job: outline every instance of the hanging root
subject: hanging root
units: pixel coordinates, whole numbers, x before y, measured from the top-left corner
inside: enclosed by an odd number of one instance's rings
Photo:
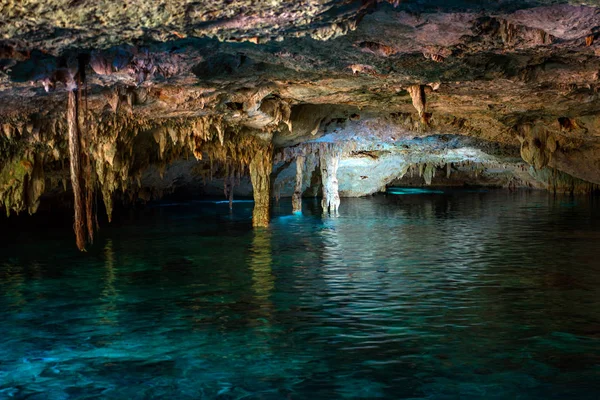
[[[92,162],[89,154],[81,153],[85,155],[85,185],[86,189],[85,196],[86,220],[88,239],[88,243],[93,243],[95,230],[98,226],[97,219],[97,214],[96,210],[93,206],[93,202],[95,195],[94,184],[95,182],[93,178]],[[87,148],[89,148],[88,142],[84,140],[83,143],[85,143]]]
[[[77,92],[71,89],[68,94],[67,116],[70,165],[70,171],[71,181],[74,198],[74,229],[76,237],[76,243],[79,250],[84,251],[86,243],[85,234],[85,228],[86,224],[85,219],[84,198],[81,185],[81,147],[78,123],[78,105]]]
[[[68,91],[67,114],[68,136],[71,181],[74,198],[74,228],[77,246],[81,251],[85,251],[86,241],[93,244],[95,227],[98,223],[94,211],[93,203],[94,193],[94,185],[92,163],[91,157],[84,149],[90,147],[82,134],[83,129],[86,125],[85,117],[81,113],[82,93],[81,89],[85,80],[84,67],[80,66],[80,72],[78,76],[78,88]]]
[[[94,240],[94,225],[95,221],[92,202],[93,196],[93,191],[88,187],[86,191],[85,201],[86,205],[86,215],[87,219],[86,226],[87,224],[88,242],[91,244]]]

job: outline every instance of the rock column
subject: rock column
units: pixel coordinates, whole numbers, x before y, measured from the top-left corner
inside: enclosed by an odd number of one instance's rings
[[[302,196],[303,176],[303,172],[305,161],[305,156],[298,156],[296,159],[296,181],[295,190],[292,199],[293,213],[300,214],[302,211]]]
[[[322,205],[323,213],[330,212],[337,213],[340,203],[340,199],[338,189],[337,171],[339,163],[339,154],[327,145],[322,145],[320,149],[320,167],[322,178]]]
[[[251,181],[253,188],[254,205],[253,216],[253,227],[268,227],[270,218],[270,175],[272,171],[272,167],[273,149],[271,144],[266,144],[263,146],[259,146],[254,153],[250,161],[249,166]]]

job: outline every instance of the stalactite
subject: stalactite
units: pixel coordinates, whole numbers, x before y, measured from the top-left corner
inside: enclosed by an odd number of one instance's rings
[[[397,177],[397,179],[402,179],[408,172],[411,168],[411,166],[410,164],[406,164],[399,173]]]
[[[232,209],[233,207],[233,200],[234,196],[233,193],[235,182],[235,166],[231,163],[227,162],[225,165],[225,174],[223,178],[224,186],[224,192],[225,198],[229,199],[229,208]]]
[[[235,173],[236,172],[232,171],[229,177],[230,182],[229,195],[229,207],[231,211],[233,209],[234,191],[235,177]]]
[[[256,147],[251,157],[249,164],[250,177],[253,188],[254,205],[253,216],[253,227],[268,227],[270,218],[270,175],[272,171],[273,161],[273,147],[271,143],[260,145]]]
[[[422,125],[428,125],[432,114],[426,112],[427,108],[427,103],[424,85],[414,85],[407,88],[412,100],[413,105],[418,112]]]
[[[34,214],[38,209],[40,202],[39,200],[45,189],[45,183],[43,167],[43,156],[37,153],[34,158],[33,168],[27,186],[27,206],[29,214]]]
[[[340,155],[333,147],[326,143],[322,143],[319,151],[320,157],[320,167],[322,178],[322,208],[324,213],[328,212],[337,213],[340,203],[340,199],[338,189],[337,171],[339,164]]]
[[[436,168],[434,164],[428,163],[430,164],[426,164],[424,170],[423,175],[426,185],[431,185],[433,177],[434,177]]]
[[[76,237],[76,243],[78,248],[83,251],[86,243],[85,234],[85,219],[84,198],[81,183],[81,147],[78,122],[78,102],[76,90],[70,90],[68,94],[67,119],[68,125],[68,133],[71,181],[74,198],[74,229]]]
[[[298,156],[296,159],[296,179],[295,188],[292,200],[293,209],[293,213],[302,213],[302,196],[303,176],[303,172],[305,161],[305,156]]]
[[[558,143],[553,133],[548,131],[543,125],[535,125],[525,124],[519,128],[517,137],[521,143],[521,155],[522,159],[539,170],[543,168],[549,164],[553,157],[553,153],[558,149]]]
[[[277,205],[279,203],[281,196],[281,189],[283,185],[280,181],[279,183],[272,185],[273,189],[273,194],[272,198],[274,198]]]
[[[587,47],[591,46],[594,42],[594,35],[588,35],[587,37],[586,35],[585,42]]]

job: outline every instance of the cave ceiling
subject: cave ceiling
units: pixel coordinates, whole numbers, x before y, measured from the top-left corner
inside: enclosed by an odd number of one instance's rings
[[[600,184],[600,98],[600,10],[597,2],[541,1],[288,1],[123,1],[51,0],[47,1],[8,1],[0,5],[0,117],[5,124],[36,115],[49,119],[64,117],[68,91],[78,68],[85,71],[86,108],[96,113],[122,113],[135,120],[152,121],[214,117],[237,132],[251,131],[266,134],[277,148],[293,146],[321,136],[341,122],[359,124],[361,128],[393,130],[394,139],[439,134],[463,135],[498,144],[520,148],[521,158],[538,168],[549,166],[590,182]]]

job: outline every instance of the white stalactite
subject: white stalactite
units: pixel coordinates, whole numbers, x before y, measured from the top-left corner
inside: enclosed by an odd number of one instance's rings
[[[337,213],[340,203],[338,188],[337,172],[339,164],[340,155],[331,148],[326,145],[328,144],[323,144],[320,149],[320,167],[322,178],[323,195],[322,198],[322,208],[324,213],[328,212]]]

